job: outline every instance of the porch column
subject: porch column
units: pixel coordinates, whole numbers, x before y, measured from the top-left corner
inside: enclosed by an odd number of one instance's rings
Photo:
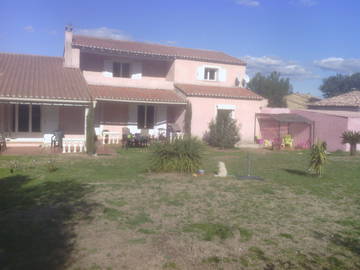
[[[16,104],[15,107],[15,132],[18,132],[18,122],[19,108],[19,104]]]
[[[84,126],[84,130],[85,140],[87,137],[87,119],[89,112],[89,107],[85,107],[85,111]]]

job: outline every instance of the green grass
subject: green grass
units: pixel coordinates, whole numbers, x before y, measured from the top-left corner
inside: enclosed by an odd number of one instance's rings
[[[206,147],[202,164],[206,176],[196,177],[185,174],[156,174],[149,172],[151,153],[142,149],[119,150],[117,157],[57,156],[0,156],[0,264],[5,269],[108,269],[133,269],[151,262],[154,269],[184,269],[213,267],[222,269],[360,269],[360,157],[352,157],[343,153],[332,153],[328,158],[323,177],[319,178],[308,174],[309,151],[217,150]],[[251,159],[252,174],[262,177],[265,181],[236,180],[236,175],[247,175],[247,151]],[[224,161],[231,176],[225,179],[212,177],[218,161]],[[49,159],[56,169],[49,168]]]

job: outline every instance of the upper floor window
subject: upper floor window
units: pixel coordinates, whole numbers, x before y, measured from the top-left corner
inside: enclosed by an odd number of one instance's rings
[[[113,62],[113,77],[117,77],[130,78],[130,65],[129,63],[125,63]]]
[[[207,80],[214,81],[218,80],[218,71],[219,73],[218,69],[214,68],[205,68],[204,71],[204,80]]]

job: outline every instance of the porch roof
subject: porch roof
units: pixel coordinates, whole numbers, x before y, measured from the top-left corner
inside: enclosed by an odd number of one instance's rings
[[[276,121],[280,123],[301,123],[312,124],[312,121],[300,115],[291,113],[271,114],[261,113],[257,113],[256,116],[259,119],[271,119]]]
[[[207,97],[224,98],[242,99],[261,100],[263,99],[263,97],[246,88],[234,87],[211,86],[205,85],[181,84],[177,84],[174,86],[187,96]]]
[[[99,100],[104,100],[130,102],[135,102],[159,103],[182,104],[186,104],[186,100],[182,97],[177,94],[174,90],[156,89],[139,88],[129,87],[119,87],[99,85],[89,85],[91,95],[94,99]]]
[[[27,55],[7,53],[0,53],[0,100],[10,100],[8,101],[21,100],[29,101],[33,100],[38,102],[47,101],[77,103],[89,103],[90,97],[87,84],[80,70],[75,68],[67,68],[63,67],[63,57],[55,57],[32,55]]]

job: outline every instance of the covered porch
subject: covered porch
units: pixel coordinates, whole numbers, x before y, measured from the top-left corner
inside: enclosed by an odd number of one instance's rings
[[[185,99],[177,95],[173,90],[151,89],[120,87],[104,86],[90,86],[91,93],[95,100],[95,131],[97,136],[104,143],[120,143],[125,136],[145,135],[154,139],[171,136],[175,133],[179,134],[184,132],[184,122],[186,103]]]
[[[266,146],[272,146],[276,148],[280,148],[284,141],[284,136],[291,135],[291,143],[293,148],[305,149],[309,148],[314,142],[314,123],[310,120],[304,117],[297,114],[289,113],[280,113],[276,114],[266,113],[257,113],[255,116],[255,121],[258,121],[259,125],[259,132],[254,134],[260,134],[260,137],[257,138],[257,142]]]
[[[71,152],[83,152],[85,149],[85,121],[87,110],[89,103],[77,103],[73,104],[67,103],[60,103],[21,101],[11,100],[13,101],[0,102],[0,132],[6,138],[7,149],[22,147],[36,147],[45,149],[53,147],[59,149],[52,149],[52,151],[59,152],[63,152],[65,147],[72,145]],[[57,132],[61,133],[62,145],[60,145],[56,142],[55,133]],[[66,152],[70,149],[65,149]]]
[[[64,66],[63,57],[56,57],[0,53],[0,131],[6,139],[8,148],[19,147],[34,147],[45,148],[50,145],[55,131],[60,131],[65,140],[69,140],[69,144],[73,145],[72,150],[84,150],[85,134],[85,116],[91,103],[91,97],[88,90],[88,86],[80,70],[76,68],[69,68]],[[62,149],[70,150],[63,147]]]

